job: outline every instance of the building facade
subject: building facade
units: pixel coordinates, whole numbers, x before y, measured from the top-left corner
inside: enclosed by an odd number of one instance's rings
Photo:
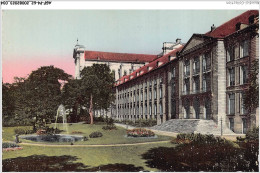
[[[115,80],[117,80],[123,76],[129,75],[130,74],[135,70],[150,62],[158,57],[157,55],[136,54],[122,53],[105,52],[93,51],[89,51],[84,49],[86,48],[82,45],[77,44],[74,49],[73,57],[75,61],[75,77],[76,79],[80,79],[80,73],[83,69],[85,67],[91,66],[94,64],[107,64],[114,73]]]
[[[165,49],[161,57],[132,72],[132,73],[119,79],[116,84],[116,110],[113,117],[119,120],[155,119],[158,125],[170,119],[198,119],[213,120],[218,126],[221,124],[236,133],[245,133],[251,127],[255,125],[259,125],[258,120],[259,114],[257,109],[254,115],[248,116],[248,112],[244,106],[244,99],[245,93],[249,86],[249,70],[254,60],[259,59],[259,12],[256,10],[250,10],[230,20],[218,27],[212,26],[209,32],[202,34],[194,34],[184,46],[179,43],[179,47],[167,52],[167,47],[172,44],[164,44]],[[173,45],[178,43],[177,39]]]
[[[156,120],[158,125],[172,118],[178,118],[178,100],[176,100],[178,91],[178,82],[176,73],[178,69],[178,62],[176,57],[176,53],[182,49],[183,45],[179,43],[176,43],[173,50],[142,67],[130,74],[119,79],[116,84],[116,113],[114,116],[114,118],[121,121],[126,120],[130,120],[135,121],[140,119],[145,120],[150,120],[148,119]]]

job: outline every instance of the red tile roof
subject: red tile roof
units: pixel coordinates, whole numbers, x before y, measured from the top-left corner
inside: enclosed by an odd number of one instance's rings
[[[158,57],[157,56],[157,55],[138,54],[120,53],[105,52],[93,51],[85,51],[85,60],[98,60],[109,61],[126,62],[142,62],[142,63],[146,62],[150,62]]]
[[[249,10],[234,18],[228,21],[221,25],[211,32],[211,31],[208,32],[204,35],[210,36],[216,38],[222,38],[227,36],[235,32],[236,30],[236,24],[240,22],[242,24],[249,24],[249,17],[252,15],[258,16],[259,15],[259,11],[257,10]]]
[[[172,59],[169,59],[170,56],[176,57],[176,53],[181,50],[184,46],[182,44],[180,47],[161,57],[156,59],[148,64],[146,65],[141,67],[133,72],[129,75],[124,76],[119,79],[115,85],[116,86],[120,85],[130,80],[132,80],[145,74],[166,64],[169,62],[174,60],[176,58]]]

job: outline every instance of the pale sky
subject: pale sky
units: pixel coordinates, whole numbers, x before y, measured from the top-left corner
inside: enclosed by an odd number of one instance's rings
[[[79,39],[79,43],[85,46],[87,50],[114,52],[150,54],[160,54],[163,42],[173,42],[180,37],[185,44],[194,33],[205,33],[210,30],[211,25],[219,26],[228,20],[246,11],[244,10],[40,10],[2,10],[2,68],[3,82],[13,82],[13,76],[25,77],[33,70],[45,65],[53,65],[62,69],[69,74],[74,75],[74,61],[72,55],[77,38]]]

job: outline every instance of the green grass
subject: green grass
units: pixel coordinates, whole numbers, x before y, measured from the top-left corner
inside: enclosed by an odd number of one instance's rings
[[[159,147],[173,147],[174,145],[170,143],[162,143],[158,144],[152,144],[129,146],[124,146],[102,147],[69,147],[33,146],[28,146],[21,144],[23,148],[22,150],[12,151],[2,153],[2,160],[11,158],[24,157],[35,155],[58,156],[62,156],[66,155],[75,156],[78,158],[75,162],[82,163],[91,167],[96,167],[102,165],[113,164],[117,163],[126,164],[132,164],[136,166],[136,167],[140,166],[149,171],[160,171],[153,168],[147,167],[145,161],[141,155],[147,151],[152,148]],[[154,139],[136,138],[125,138],[124,135],[126,135],[126,129],[118,127],[118,130],[112,130],[110,131],[102,130],[103,124],[94,125],[82,124],[73,124],[69,126],[69,133],[72,133],[72,131],[81,131],[83,136],[88,136],[91,132],[98,131],[103,132],[103,137],[95,139],[91,138],[87,141],[81,141],[74,144],[117,144],[156,141],[169,140],[171,137],[161,136],[157,136],[159,137]],[[2,136],[4,141],[13,141],[15,137],[14,136],[14,129],[18,127],[3,127],[3,134]]]
[[[2,159],[14,158],[19,157],[25,157],[33,155],[59,156],[66,155],[76,156],[78,159],[74,162],[79,162],[89,166],[94,167],[102,165],[119,163],[126,164],[132,164],[136,166],[140,166],[149,171],[159,171],[156,169],[150,168],[146,166],[145,161],[141,156],[144,153],[151,148],[160,147],[171,147],[175,145],[168,143],[163,144],[154,144],[134,146],[106,147],[96,147],[98,148],[93,147],[89,148],[85,147],[51,147],[45,146],[47,147],[31,146],[23,146],[23,150],[11,151],[7,152],[3,152]]]
[[[125,137],[126,133],[126,129],[120,127],[116,127],[119,129],[115,130],[103,130],[102,127],[106,124],[92,124],[94,125],[86,124],[79,123],[77,124],[68,125],[68,130],[70,135],[74,131],[79,131],[83,133],[81,134],[74,134],[77,135],[88,136],[93,132],[97,131],[102,132],[103,136],[99,138],[91,138],[90,137],[88,141],[79,141],[74,143],[77,144],[84,144],[88,145],[99,144],[121,144],[140,143],[145,142],[162,141],[171,140],[171,137],[165,136],[160,136],[160,135],[156,138],[129,138]],[[14,141],[15,137],[14,129],[18,127],[4,127],[3,128],[3,140],[6,141]],[[36,143],[37,142],[30,141],[31,140],[19,139],[23,142],[30,143]],[[62,143],[56,142],[50,144],[58,144],[60,145],[67,144],[69,143]],[[61,129],[62,129],[62,125],[58,123],[57,127]],[[53,127],[55,125],[53,124],[49,126]],[[66,132],[61,132],[64,133]]]

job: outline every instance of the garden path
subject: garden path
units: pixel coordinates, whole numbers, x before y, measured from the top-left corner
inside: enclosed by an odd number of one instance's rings
[[[176,137],[179,133],[168,131],[157,130],[153,129],[150,127],[141,127],[144,128],[149,129],[153,131],[155,134],[160,135],[167,136]],[[235,141],[236,141],[237,137],[245,137],[245,134],[238,134],[232,133],[234,134],[225,134],[221,136],[222,135],[212,134],[215,136],[220,136],[228,140]],[[122,127],[128,129],[130,129],[139,128],[137,127],[132,126],[119,123],[113,123],[117,126]]]
[[[23,142],[18,144],[22,145],[33,146],[38,146],[55,147],[111,147],[130,146],[143,145],[154,144],[167,143],[171,141],[169,140],[166,141],[162,141],[148,142],[139,143],[125,144],[105,144],[99,145],[101,144],[97,145],[93,144],[94,145],[86,145],[80,144],[82,145],[77,144],[69,145],[61,145],[53,144],[49,144],[43,143],[45,144],[40,143],[42,144],[36,143],[38,144],[34,143],[25,143]],[[8,142],[13,142],[11,141],[5,141]]]

